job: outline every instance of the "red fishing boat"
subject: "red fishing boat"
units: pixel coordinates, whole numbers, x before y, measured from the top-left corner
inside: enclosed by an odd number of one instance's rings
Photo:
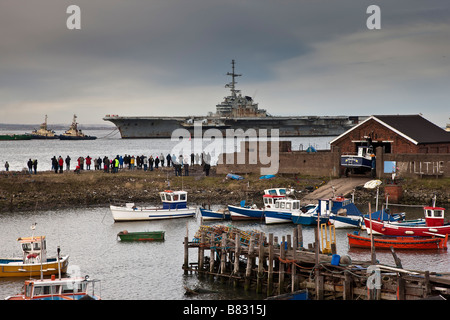
[[[413,249],[417,250],[440,249],[447,249],[448,234],[446,234],[444,238],[428,237],[401,236],[399,237],[390,236],[374,237],[373,240],[373,244],[376,249],[390,249],[391,246],[395,249]],[[348,236],[349,246],[352,248],[371,248],[371,238],[362,236],[356,234],[352,234],[348,233],[347,236]]]
[[[366,218],[364,220],[366,228],[370,229],[371,224],[374,232],[380,233],[384,235],[397,236],[417,236],[428,237],[433,236],[444,237],[450,233],[450,222],[444,223],[444,214],[445,210],[444,208],[431,206],[431,207],[424,207],[425,220],[425,224],[411,224],[399,222],[392,223],[373,220]]]

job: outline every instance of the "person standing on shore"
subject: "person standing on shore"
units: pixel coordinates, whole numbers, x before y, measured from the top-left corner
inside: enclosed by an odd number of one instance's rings
[[[34,159],[32,163],[34,171],[34,174],[37,174],[37,166],[38,162],[37,159]]]
[[[86,169],[89,170],[90,170],[91,162],[92,158],[88,155],[86,159]]]
[[[70,171],[70,163],[71,159],[68,154],[65,160],[66,166],[66,171]]]
[[[29,173],[32,174],[32,169],[33,163],[31,159],[31,157],[27,163],[28,169],[29,169]]]
[[[165,158],[162,152],[160,155],[160,159],[161,167],[164,167]]]
[[[7,160],[5,163],[5,169],[8,173],[9,169],[9,164]]]
[[[171,162],[171,158],[170,154],[167,154],[166,158],[167,160],[167,167],[170,167]]]
[[[62,157],[60,155],[58,159],[59,173],[63,173],[63,169],[64,161]]]

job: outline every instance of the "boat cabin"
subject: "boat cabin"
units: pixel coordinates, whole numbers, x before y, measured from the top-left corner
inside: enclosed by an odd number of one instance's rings
[[[301,208],[300,204],[300,200],[292,199],[281,199],[276,201],[274,207],[275,209],[279,209],[287,211],[299,211]]]
[[[424,211],[426,223],[427,226],[443,226],[444,224],[444,216],[445,208],[439,207],[424,207]]]
[[[45,236],[33,236],[31,237],[22,237],[17,239],[21,245],[22,250],[23,254],[23,262],[28,264],[45,262],[47,261],[46,250],[46,243]]]
[[[264,207],[269,208],[273,208],[276,202],[281,199],[285,199],[286,197],[286,189],[284,188],[271,188],[273,189],[268,189],[264,190],[263,200],[264,204]]]
[[[25,289],[22,298],[26,300],[40,299],[47,300],[78,300],[88,294],[88,291],[92,291],[91,298],[98,299],[94,293],[94,283],[99,280],[89,280],[87,276],[84,278],[71,278],[55,279],[54,274],[51,279],[31,280],[25,281]]]
[[[187,192],[185,191],[178,191],[166,190],[162,192],[160,192],[160,194],[161,200],[163,204],[163,209],[182,209],[187,208]]]

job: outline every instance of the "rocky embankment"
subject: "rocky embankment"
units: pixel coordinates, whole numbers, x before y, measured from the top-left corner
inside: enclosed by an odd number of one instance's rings
[[[223,205],[237,203],[244,199],[251,203],[262,204],[263,190],[272,187],[293,187],[296,191],[296,196],[300,198],[326,183],[328,179],[295,176],[277,177],[270,180],[260,180],[258,175],[250,175],[239,181],[227,179],[223,176],[217,176],[213,169],[207,178],[201,168],[193,167],[190,176],[175,177],[172,169],[167,168],[145,172],[141,170],[130,171],[126,170],[114,174],[101,171],[84,171],[80,174],[69,172],[55,174],[54,172],[40,172],[36,175],[20,172],[0,172],[0,212],[12,212],[57,209],[92,206],[107,206],[113,201],[159,203],[159,197],[158,192],[168,189],[178,190],[183,189],[189,192],[188,201],[194,204],[219,204]],[[432,196],[436,193],[439,205],[448,207],[450,184],[450,179],[435,179],[431,181],[423,179],[410,182],[404,181],[404,193],[403,202],[410,204],[429,204]],[[357,188],[355,198],[357,203],[374,202],[374,191],[368,191],[362,188]]]

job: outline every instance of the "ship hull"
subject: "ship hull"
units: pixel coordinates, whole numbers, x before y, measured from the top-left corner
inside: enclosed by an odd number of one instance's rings
[[[329,117],[273,117],[251,118],[211,118],[212,122],[219,120],[220,124],[214,125],[209,124],[201,126],[202,132],[211,129],[219,130],[223,136],[232,135],[238,130],[243,130],[244,133],[252,135],[254,129],[256,135],[267,133],[267,136],[271,136],[273,130],[278,130],[278,137],[337,136],[346,131],[358,123],[360,119],[358,117],[333,116]],[[171,138],[176,129],[186,129],[192,137],[195,137],[195,129],[193,124],[185,124],[192,118],[178,117],[130,117],[108,116],[102,119],[111,122],[116,125],[123,139],[148,138]],[[211,120],[207,118],[193,119],[199,122],[203,119]]]

